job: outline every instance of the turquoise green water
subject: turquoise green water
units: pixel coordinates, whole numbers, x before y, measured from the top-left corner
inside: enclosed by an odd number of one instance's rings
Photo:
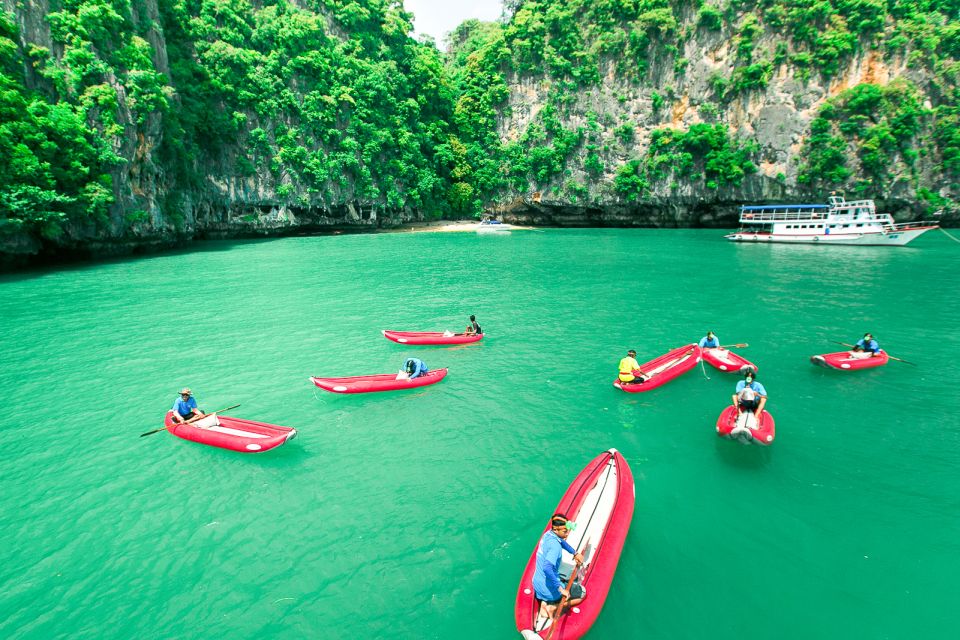
[[[0,435],[0,638],[511,638],[517,582],[546,519],[577,472],[603,448],[620,448],[636,476],[637,509],[613,587],[591,638],[953,638],[960,563],[960,420],[955,412],[960,295],[957,246],[931,233],[905,249],[742,246],[724,242],[717,231],[560,230],[489,237],[465,233],[321,237],[204,245],[201,251],[0,277],[0,382],[8,401]],[[629,396],[611,387],[619,358],[632,346],[642,361],[700,337],[709,328],[725,342],[750,342],[743,354],[758,363],[779,432],[768,450],[720,440],[714,434],[715,418],[729,400],[736,377],[698,368],[656,391]],[[297,427],[300,437],[278,450],[258,455],[234,454],[160,433],[146,438],[185,384],[208,410],[241,402],[233,415]],[[307,376],[393,372],[410,353],[451,372],[445,381],[418,391],[350,396],[327,394],[311,386]],[[837,349],[830,340],[852,340],[870,329],[891,354],[918,363],[845,374],[812,367],[807,356]],[[461,330],[473,312],[489,336],[482,343],[453,348],[402,347],[380,337],[380,328]]]

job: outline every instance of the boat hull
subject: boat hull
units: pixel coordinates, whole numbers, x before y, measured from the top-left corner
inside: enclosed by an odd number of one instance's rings
[[[843,351],[811,356],[811,362],[816,365],[826,368],[841,370],[857,370],[877,367],[886,365],[889,360],[889,356],[885,352],[881,351],[879,356],[857,357],[851,357],[851,351]]]
[[[715,348],[704,348],[702,351],[702,359],[707,363],[719,370],[731,373],[745,373],[748,368],[752,369],[755,373],[759,370],[755,364],[733,352],[725,349]]]
[[[726,239],[736,242],[761,243],[779,243],[835,245],[882,246],[904,246],[927,231],[937,228],[936,226],[924,226],[900,230],[884,234],[879,232],[859,233],[805,234],[792,235],[769,233],[737,232],[726,235]]]
[[[741,415],[737,408],[729,404],[721,413],[717,421],[716,430],[719,436],[749,444],[753,443],[766,446],[770,445],[775,439],[775,422],[772,415],[764,409],[759,425],[751,421],[739,428],[737,424],[738,419]]]
[[[167,412],[164,423],[170,433],[183,439],[225,449],[246,453],[254,453],[266,451],[277,447],[296,437],[297,431],[293,428],[223,416],[216,416],[216,421],[220,423],[207,426],[196,426],[206,424],[206,418],[190,424],[175,424],[172,419],[172,412]]]
[[[448,336],[441,332],[406,332],[400,331],[382,330],[382,333],[387,339],[397,343],[409,345],[449,345],[473,343],[482,340],[484,336],[483,334],[468,335],[462,334],[456,334],[452,336]]]
[[[623,456],[615,448],[601,453],[581,471],[562,497],[554,513],[563,513],[580,524],[567,538],[568,543],[585,556],[584,563],[578,573],[578,580],[586,591],[586,596],[580,604],[570,609],[558,618],[552,640],[574,640],[583,636],[590,628],[600,613],[610,588],[632,519],[635,501],[635,491],[632,473]],[[533,590],[532,581],[535,569],[538,538],[523,574],[518,590],[515,606],[515,620],[517,628],[527,638],[545,638],[550,632],[548,620],[539,616],[540,604]],[[572,568],[573,560],[564,550],[560,573]],[[550,528],[549,522],[542,533]]]
[[[319,388],[335,393],[362,393],[401,390],[426,386],[437,383],[447,375],[448,369],[443,368],[430,371],[426,374],[412,380],[407,379],[397,380],[395,374],[378,374],[374,375],[332,378],[311,377],[310,380]]]
[[[674,349],[665,354],[645,363],[641,364],[640,369],[646,373],[653,375],[642,384],[629,384],[621,383],[618,379],[613,381],[613,386],[626,392],[631,393],[650,391],[664,384],[695,367],[701,358],[701,350],[697,344],[692,344]]]

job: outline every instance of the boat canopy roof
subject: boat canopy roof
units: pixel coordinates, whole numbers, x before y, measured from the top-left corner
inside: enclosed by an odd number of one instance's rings
[[[817,210],[828,209],[829,205],[819,204],[782,204],[780,205],[745,205],[741,206],[741,211],[749,212],[750,211],[767,211],[787,209],[796,210]]]

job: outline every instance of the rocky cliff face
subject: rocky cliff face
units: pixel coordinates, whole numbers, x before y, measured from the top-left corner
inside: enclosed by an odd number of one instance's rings
[[[736,225],[736,204],[796,201],[824,202],[831,191],[877,200],[879,207],[901,219],[914,219],[941,209],[945,221],[956,221],[960,181],[956,129],[957,48],[948,43],[960,32],[956,14],[893,15],[877,4],[868,18],[843,0],[820,4],[807,15],[799,4],[787,2],[678,2],[597,0],[591,3],[572,0],[563,7],[539,0],[518,1],[510,24],[479,41],[467,29],[455,35],[454,47],[472,47],[473,71],[496,85],[495,69],[506,69],[497,93],[467,85],[461,104],[480,120],[486,107],[498,115],[497,136],[482,140],[486,148],[498,143],[506,159],[490,171],[508,178],[493,181],[492,210],[517,221],[564,224],[669,226]],[[710,136],[709,142],[688,139],[694,129]],[[927,39],[915,38],[920,22]]]
[[[411,99],[434,100],[433,89],[424,85],[440,75],[439,52],[408,37],[409,17],[396,7],[376,0],[347,4],[322,0],[214,7],[189,0],[86,0],[64,4],[42,0],[1,0],[15,26],[19,82],[29,100],[70,106],[114,158],[95,168],[109,176],[110,192],[103,212],[91,216],[59,214],[54,231],[25,219],[14,231],[0,229],[0,253],[10,265],[32,256],[99,255],[175,245],[197,238],[272,235],[340,229],[371,229],[421,218],[435,191],[443,191],[442,169],[418,127],[433,125],[436,138],[443,138],[443,113],[424,109]],[[402,159],[421,174],[383,176],[377,169]],[[390,119],[391,135],[383,135],[384,119]],[[17,213],[0,211],[0,221]],[[435,69],[414,68],[429,64],[432,55]],[[399,103],[407,119],[396,117]],[[415,181],[428,186],[408,188]],[[434,101],[450,106],[449,98]]]
[[[389,0],[263,0],[225,5],[183,0],[0,0],[14,30],[0,24],[5,86],[16,88],[32,116],[19,121],[0,103],[0,127],[16,125],[4,170],[14,175],[0,182],[0,253],[8,264],[23,256],[112,253],[178,244],[193,238],[274,235],[343,228],[368,229],[436,215],[463,217],[489,210],[515,222],[561,225],[630,226],[734,226],[741,203],[825,200],[830,190],[877,200],[881,209],[908,220],[942,208],[945,221],[956,221],[960,174],[960,17],[949,2],[886,4],[869,1],[827,0],[814,6],[787,0],[567,0],[516,0],[506,24],[466,23],[454,35],[446,64],[434,46],[411,40],[409,15]]]

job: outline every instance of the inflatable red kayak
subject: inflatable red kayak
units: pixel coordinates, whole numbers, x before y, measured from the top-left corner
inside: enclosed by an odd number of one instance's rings
[[[586,591],[582,602],[566,611],[554,624],[558,625],[551,640],[573,640],[583,636],[598,617],[610,588],[631,522],[635,500],[635,491],[632,473],[623,456],[614,448],[597,456],[574,480],[553,513],[562,513],[579,524],[565,540],[585,557],[576,579]],[[548,637],[552,620],[541,615],[541,602],[536,597],[532,584],[539,538],[525,569],[519,586],[515,607],[515,623],[522,636],[531,640]],[[559,574],[565,586],[574,565],[571,555],[563,550]],[[550,526],[548,521],[544,534]]]
[[[482,334],[475,334],[471,335],[461,334],[457,334],[447,335],[443,332],[406,332],[400,331],[382,330],[383,336],[394,342],[410,345],[441,345],[473,343],[481,340],[485,336]]]
[[[639,384],[621,383],[618,379],[613,382],[614,386],[624,391],[633,393],[647,391],[658,387],[695,367],[701,358],[701,350],[697,344],[691,344],[673,350],[640,366],[641,370],[648,375],[646,382]]]
[[[737,440],[745,444],[754,443],[762,445],[768,445],[772,443],[775,437],[775,422],[772,416],[768,411],[764,410],[758,426],[754,414],[741,414],[732,404],[727,406],[718,418],[716,429],[719,436]]]
[[[747,368],[752,368],[755,373],[758,371],[758,367],[748,360],[729,350],[718,348],[704,348],[702,351],[702,358],[705,362],[722,371],[734,373],[745,373]]]
[[[407,379],[396,380],[396,374],[386,374],[333,378],[327,378],[311,377],[310,379],[316,386],[328,391],[339,393],[359,393],[388,391],[406,389],[430,385],[440,381],[447,375],[447,367],[442,369],[432,370],[422,376],[411,380]]]
[[[857,352],[844,351],[838,352],[811,356],[811,363],[827,368],[846,370],[855,370],[882,366],[888,364],[889,358],[886,352],[880,351],[880,355],[875,356],[865,355],[866,352]]]
[[[293,428],[211,414],[190,424],[175,424],[172,419],[172,411],[166,414],[164,424],[172,434],[183,439],[221,448],[245,453],[266,451],[275,448],[296,437],[297,431]]]

